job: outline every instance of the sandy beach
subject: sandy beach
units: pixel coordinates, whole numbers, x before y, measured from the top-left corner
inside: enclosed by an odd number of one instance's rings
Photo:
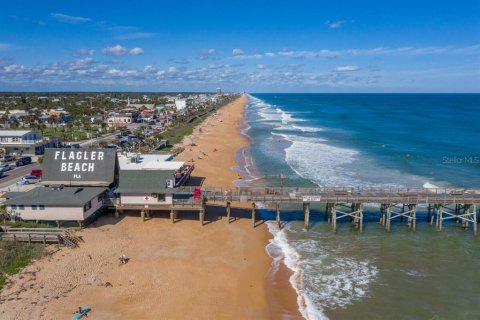
[[[265,247],[271,235],[264,224],[252,229],[248,216],[236,209],[232,215],[241,218],[228,225],[222,208],[209,208],[206,219],[208,224],[201,226],[195,213],[179,213],[177,222],[172,224],[165,212],[156,212],[151,220],[143,222],[135,212],[122,214],[118,220],[111,215],[103,217],[77,233],[86,241],[77,249],[61,248],[50,256],[34,263],[12,278],[12,282],[0,292],[0,319],[68,319],[77,306],[87,305],[92,308],[89,319],[277,319],[282,314],[289,314],[284,318],[297,318],[295,295],[288,283],[288,274],[273,285],[270,273],[271,259],[265,252]],[[246,97],[242,97],[209,118],[195,130],[191,137],[185,139],[186,151],[177,157],[183,160],[195,159],[196,168],[193,175],[204,178],[204,185],[234,186],[232,181],[239,177],[230,168],[236,164],[235,151],[247,145],[249,140],[238,132],[242,123]],[[125,265],[119,265],[117,258],[123,253],[131,260]],[[272,299],[271,294],[279,295],[279,299]],[[284,308],[290,308],[292,312],[284,312]],[[196,146],[191,147],[192,139]]]

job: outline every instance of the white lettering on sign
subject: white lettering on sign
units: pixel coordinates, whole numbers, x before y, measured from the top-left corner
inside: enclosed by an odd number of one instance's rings
[[[61,162],[60,167],[60,172],[95,172],[95,162],[87,162],[90,161],[104,161],[104,151],[55,151],[54,160],[67,160],[80,161],[78,162]],[[73,177],[80,179],[80,175],[76,175]]]
[[[104,159],[104,152],[102,151],[55,151],[54,160],[94,160],[103,161]]]
[[[60,167],[61,172],[94,172],[95,164],[96,163],[82,163],[66,162],[62,162],[61,165],[61,169]]]
[[[81,175],[79,174],[74,174],[73,177],[75,179],[81,179]]]
[[[303,196],[303,202],[320,202],[321,200],[321,196]]]

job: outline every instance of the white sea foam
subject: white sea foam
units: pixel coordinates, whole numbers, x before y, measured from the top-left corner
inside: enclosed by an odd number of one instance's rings
[[[288,141],[293,143],[285,149],[286,155],[286,162],[298,175],[319,185],[338,186],[338,185],[349,186],[362,184],[354,176],[354,172],[349,172],[340,166],[350,163],[354,161],[359,152],[353,149],[341,148],[324,144],[325,140],[317,138],[310,138],[293,135],[281,135]]]
[[[423,188],[428,189],[438,189],[439,187],[429,182],[425,182],[423,185]]]
[[[321,128],[320,128],[304,126],[292,125],[282,125],[273,129],[273,130],[282,131],[310,132],[320,132],[325,130]]]
[[[317,239],[287,240],[286,232],[295,232],[289,223],[283,230],[279,230],[275,222],[267,222],[268,229],[274,236],[267,247],[267,251],[273,258],[272,266],[274,270],[278,270],[278,266],[282,261],[293,273],[289,281],[297,293],[297,302],[299,310],[305,319],[328,319],[323,310],[342,308],[367,296],[370,284],[376,279],[379,270],[371,261],[365,260],[360,261],[330,252],[322,248]]]
[[[310,320],[314,320],[328,319],[321,308],[312,303],[311,299],[307,296],[302,287],[302,271],[300,266],[301,260],[301,256],[289,243],[283,230],[279,230],[275,222],[269,221],[267,223],[269,231],[273,234],[274,237],[267,246],[267,253],[273,258],[272,267],[277,270],[279,265],[282,261],[293,273],[289,280],[297,295],[297,301],[298,309],[304,318]]]

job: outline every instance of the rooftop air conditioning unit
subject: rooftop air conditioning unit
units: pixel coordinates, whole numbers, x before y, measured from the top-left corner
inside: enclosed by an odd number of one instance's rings
[[[172,179],[168,179],[167,182],[167,188],[174,188],[174,181]]]

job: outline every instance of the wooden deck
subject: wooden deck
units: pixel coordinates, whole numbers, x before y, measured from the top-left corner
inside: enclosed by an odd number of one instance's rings
[[[73,248],[78,247],[79,242],[82,242],[81,238],[78,237],[72,232],[68,229],[52,228],[8,228],[4,229],[3,226],[0,235],[0,239],[8,241],[20,242],[37,243],[43,243],[44,245],[51,244],[62,244]]]
[[[308,231],[310,224],[310,205],[315,204],[321,204],[325,206],[325,214],[335,232],[337,228],[337,222],[347,217],[362,233],[365,213],[364,207],[370,205],[380,208],[379,222],[387,231],[391,230],[392,221],[406,219],[410,228],[415,231],[417,218],[418,205],[424,205],[428,210],[428,220],[432,226],[434,222],[437,229],[441,231],[444,220],[454,219],[466,230],[472,224],[475,235],[477,232],[477,217],[480,206],[480,190],[454,189],[376,188],[352,188],[348,187],[334,188],[310,188],[294,187],[272,188],[250,188],[246,187],[230,188],[206,187],[186,187],[174,188],[174,193],[184,198],[168,205],[163,204],[143,206],[139,204],[134,206],[122,205],[118,199],[111,199],[113,205],[117,210],[141,210],[142,219],[152,210],[170,210],[171,220],[175,221],[177,211],[188,210],[198,210],[202,226],[207,204],[225,205],[226,209],[227,221],[230,221],[230,209],[231,203],[251,203],[252,226],[256,226],[256,218],[257,204],[264,204],[275,207],[276,213],[276,221],[281,225],[280,210],[281,206],[287,204],[302,204],[304,216],[304,228]],[[201,199],[193,199],[194,190],[201,188]]]

